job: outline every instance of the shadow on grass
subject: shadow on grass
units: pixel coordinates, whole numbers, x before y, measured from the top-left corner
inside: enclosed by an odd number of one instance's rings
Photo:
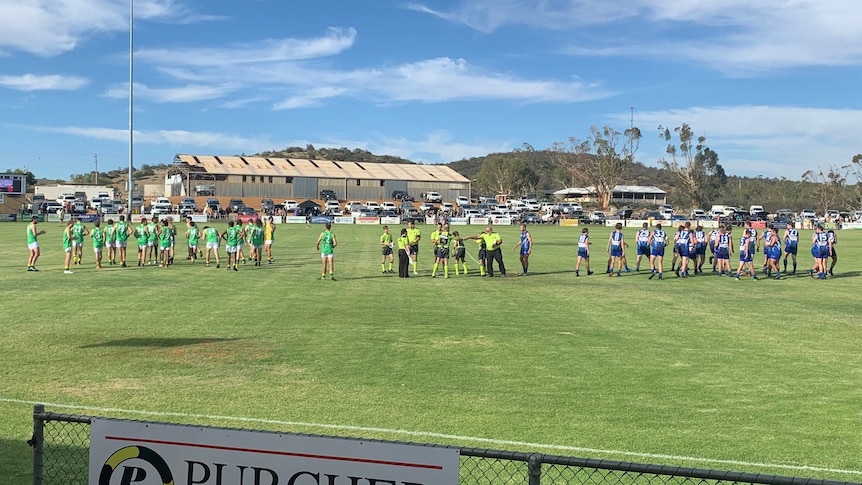
[[[149,347],[162,348],[187,346],[214,343],[227,342],[239,340],[241,338],[127,338],[129,339],[112,340],[99,343],[86,345],[79,347],[80,349],[106,347]]]
[[[0,439],[0,483],[11,485],[28,485],[32,484],[32,474],[33,452],[32,448],[23,440],[18,440]]]

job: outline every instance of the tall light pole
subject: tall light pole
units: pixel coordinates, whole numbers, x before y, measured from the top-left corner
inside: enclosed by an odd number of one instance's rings
[[[94,154],[95,172],[95,185],[98,185],[98,179],[99,175],[98,168],[98,161],[97,154]]]
[[[128,124],[129,128],[128,165],[128,197],[127,214],[130,216],[132,212],[132,200],[134,187],[133,176],[133,143],[134,139],[133,130],[133,47],[133,27],[134,11],[133,4],[134,0],[129,0],[129,103]]]

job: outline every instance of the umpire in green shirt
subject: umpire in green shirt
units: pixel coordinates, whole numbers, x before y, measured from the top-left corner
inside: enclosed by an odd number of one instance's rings
[[[482,236],[486,246],[486,256],[485,260],[486,268],[486,274],[490,277],[494,277],[493,266],[495,260],[497,263],[502,277],[506,276],[505,266],[503,261],[501,247],[503,240],[499,233],[496,233],[491,226],[487,226],[485,232]]]

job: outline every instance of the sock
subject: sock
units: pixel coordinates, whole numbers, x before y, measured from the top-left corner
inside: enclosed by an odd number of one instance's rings
[[[389,265],[388,270],[389,271],[391,272],[393,269],[393,262],[390,261]]]
[[[381,263],[381,270],[383,271],[387,270],[385,268],[385,264],[383,263]]]
[[[444,276],[447,277],[448,277],[449,272],[449,268],[448,264],[444,264]]]
[[[462,263],[463,270],[463,274],[465,275],[469,273],[468,272],[467,268],[466,263]]]
[[[459,275],[459,267],[457,263],[454,265],[455,275]]]
[[[436,275],[438,270],[438,263],[436,263],[433,265],[432,274],[435,275]]]
[[[486,273],[486,270],[484,266],[480,266],[480,273],[483,277]]]
[[[797,264],[795,261],[793,264],[793,272],[795,273],[797,269]]]

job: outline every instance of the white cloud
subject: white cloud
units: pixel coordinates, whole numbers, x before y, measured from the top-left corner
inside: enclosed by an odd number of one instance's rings
[[[272,109],[281,110],[294,109],[318,105],[321,100],[338,96],[344,94],[347,90],[343,88],[328,86],[314,88],[290,97],[284,101],[274,105]]]
[[[705,64],[714,69],[731,72],[750,72],[799,66],[854,65],[862,64],[862,30],[858,26],[858,19],[862,17],[862,3],[843,0],[763,0],[756,2],[740,0],[552,0],[537,2],[527,0],[464,0],[452,11],[438,11],[421,4],[410,5],[413,10],[427,13],[489,33],[510,25],[524,25],[538,29],[571,30],[574,37],[597,38],[592,33],[605,33],[627,20],[626,37],[616,43],[607,41],[607,35],[600,36],[602,44],[576,42],[566,50],[577,55],[612,55],[691,60]],[[640,27],[630,28],[632,22],[640,23]],[[661,32],[672,32],[666,37],[662,37]]]
[[[659,141],[657,127],[661,125],[673,128],[687,122],[698,135],[705,135],[709,146],[719,154],[720,161],[728,173],[744,175],[759,175],[797,179],[808,169],[831,164],[841,166],[849,163],[853,155],[860,152],[857,127],[862,126],[862,110],[759,106],[714,107],[694,107],[682,109],[646,112],[635,112],[635,124],[640,127],[644,136],[642,147],[654,153],[663,153],[664,143]],[[628,125],[630,112],[608,116],[621,124]],[[645,163],[652,164],[657,160],[647,160],[641,157]]]
[[[83,40],[96,35],[128,30],[128,1],[121,0],[0,0],[0,46],[42,56],[53,56],[72,50]],[[187,22],[204,20],[208,18],[195,13],[176,0],[135,0],[135,19],[140,20],[164,19],[174,22]]]
[[[134,83],[134,98],[148,100],[158,103],[181,103],[217,99],[237,89],[235,85],[224,84],[218,85],[190,85],[168,88],[151,88],[144,84]],[[105,93],[106,97],[117,99],[127,99],[129,94],[128,83],[112,86]]]
[[[141,131],[135,130],[134,135],[135,144],[168,145],[180,147],[184,149],[193,148],[206,148],[216,151],[223,150],[227,151],[258,150],[269,149],[273,144],[262,137],[258,138],[251,138],[226,133],[210,132],[203,131],[199,132],[183,130],[163,130]],[[127,143],[129,138],[128,130],[98,127],[81,127],[71,126],[61,127],[39,126],[23,126],[29,129],[40,132],[70,135],[99,140]]]
[[[80,89],[88,84],[88,80],[84,78],[75,76],[51,75],[42,75],[27,74],[16,76],[0,76],[0,86],[23,91],[50,90],[59,90],[72,91]]]
[[[135,59],[160,65],[196,67],[214,67],[221,66],[235,69],[237,65],[280,62],[302,60],[336,55],[350,48],[355,43],[356,29],[330,28],[324,36],[310,39],[269,39],[254,43],[221,48],[196,48],[144,49],[135,53]]]

